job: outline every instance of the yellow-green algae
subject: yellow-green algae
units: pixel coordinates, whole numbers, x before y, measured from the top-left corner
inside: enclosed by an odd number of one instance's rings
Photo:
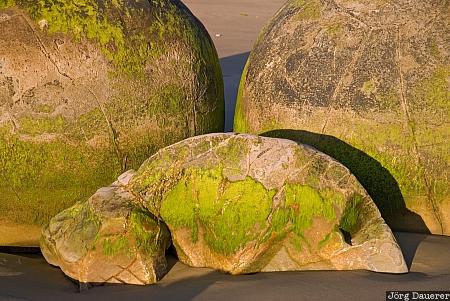
[[[446,119],[450,118],[450,90],[449,86],[450,76],[450,65],[445,66],[440,66],[436,68],[429,78],[425,79],[415,86],[413,94],[416,101],[418,106],[419,105],[423,108],[427,108],[427,110],[433,109],[441,111],[445,113],[444,116]]]
[[[166,245],[170,239],[168,230],[166,228],[165,224],[160,221],[153,216],[146,210],[142,208],[135,208],[131,213],[129,222],[130,226],[131,233],[133,234],[136,245],[138,249],[142,251],[146,254],[156,254],[160,251],[164,252]]]
[[[248,122],[246,117],[248,113],[246,111],[246,102],[243,94],[245,89],[248,73],[249,63],[250,65],[251,53],[250,56],[246,63],[244,68],[242,74],[238,90],[236,101],[233,130],[239,133],[245,133],[249,131],[249,127]]]
[[[241,181],[230,182],[223,175],[223,167],[209,169],[189,168],[173,186],[168,188],[161,199],[151,198],[146,201],[146,206],[156,208],[160,206],[149,203],[161,201],[160,216],[173,231],[182,228],[189,229],[191,234],[191,242],[197,243],[200,227],[203,231],[205,241],[211,249],[220,254],[229,255],[233,254],[251,241],[262,243],[275,236],[277,240],[283,239],[287,233],[295,233],[297,238],[292,238],[299,249],[304,242],[309,248],[311,243],[304,239],[305,230],[311,229],[313,217],[320,217],[345,228],[354,227],[357,223],[358,213],[352,205],[346,206],[345,197],[341,193],[327,189],[318,189],[311,186],[289,183],[285,185],[285,200],[281,206],[273,208],[273,200],[276,190],[268,190],[260,183],[249,177]],[[336,207],[351,211],[341,221],[337,220]],[[328,232],[320,240],[324,240]],[[153,181],[154,186],[157,182]]]
[[[322,190],[306,185],[287,183],[285,186],[285,203],[275,209],[271,220],[269,233],[275,232],[278,236],[283,237],[288,233],[296,234],[291,239],[298,249],[302,249],[302,244],[305,243],[307,247],[311,247],[310,242],[305,239],[305,231],[312,227],[313,217],[320,217],[330,222],[338,223],[335,208],[339,208],[345,205],[345,199],[343,195],[337,192],[326,189]],[[324,240],[327,233],[320,240]]]
[[[352,234],[356,233],[358,231],[361,224],[361,205],[363,204],[363,200],[362,196],[358,195],[354,195],[352,199],[348,202],[340,221],[340,228],[349,233]]]
[[[213,250],[222,254],[229,255],[234,253],[248,242],[257,238],[260,230],[265,226],[266,220],[270,212],[274,190],[266,190],[262,184],[248,177],[238,182],[229,182],[223,178],[221,169],[202,170],[198,169],[190,169],[186,174],[167,194],[161,203],[161,217],[168,225],[177,228],[189,228],[192,232],[192,241],[196,242],[198,238],[198,227],[204,228],[205,234],[204,239]]]
[[[13,222],[24,223],[45,224],[51,216],[78,200],[85,199],[98,188],[113,181],[124,169],[138,167],[146,158],[160,147],[174,143],[191,135],[212,131],[220,131],[223,126],[223,89],[220,68],[215,50],[210,39],[197,21],[187,13],[187,9],[181,4],[166,0],[126,2],[122,1],[96,1],[84,0],[70,1],[48,0],[31,1],[21,0],[0,0],[0,8],[20,8],[27,12],[36,22],[45,19],[48,27],[43,29],[51,35],[62,33],[72,36],[74,40],[80,42],[84,39],[96,42],[106,57],[113,65],[115,70],[111,75],[115,77],[128,76],[150,90],[145,99],[137,95],[128,93],[124,87],[117,86],[118,95],[113,95],[105,108],[94,108],[73,120],[60,116],[26,116],[18,120],[18,128],[6,126],[0,130],[0,161],[2,181],[0,197],[0,212]],[[188,107],[180,105],[196,95],[186,95],[185,79],[180,75],[161,85],[156,85],[144,76],[146,66],[166,54],[175,41],[184,45],[180,64],[184,64],[192,72],[196,72],[195,79],[199,81],[199,86],[207,87],[201,105],[214,107],[214,111],[198,114],[192,131],[186,127],[186,110],[204,110],[194,103]],[[156,121],[156,125],[142,128],[135,126],[148,121],[149,117]],[[55,109],[47,105],[39,113],[52,113]],[[112,127],[108,125],[106,118],[110,119]],[[192,59],[192,66],[186,62]]]
[[[316,20],[320,18],[321,16],[321,1],[319,0],[296,0],[292,2],[292,6],[301,9],[301,11],[297,13],[295,18],[298,20]]]
[[[102,249],[104,255],[108,257],[113,257],[119,255],[124,255],[130,258],[133,256],[134,251],[132,247],[130,245],[129,238],[125,236],[121,235],[116,235],[112,237],[105,237],[102,241],[101,245]]]
[[[176,38],[195,49],[194,53],[200,61],[205,54],[208,59],[215,52],[211,46],[204,48],[199,43],[203,44],[198,37],[199,31],[190,25],[185,13],[177,4],[167,0],[124,2],[118,1],[79,0],[75,1],[45,0],[32,1],[28,0],[0,0],[0,8],[18,7],[26,10],[35,21],[45,20],[50,33],[69,33],[78,41],[84,38],[96,41],[107,58],[113,62],[120,72],[130,75],[142,74],[146,65],[149,61],[162,55],[166,50],[166,42]],[[151,14],[147,14],[150,9]]]
[[[113,157],[112,150],[107,149],[100,152],[81,143],[72,143],[62,140],[34,142],[20,140],[18,134],[12,134],[9,127],[0,128],[0,160],[2,183],[0,187],[0,212],[12,222],[27,224],[36,224],[41,225],[47,223],[52,216],[77,201],[86,199],[99,187],[113,180],[120,171],[120,167],[111,158]]]

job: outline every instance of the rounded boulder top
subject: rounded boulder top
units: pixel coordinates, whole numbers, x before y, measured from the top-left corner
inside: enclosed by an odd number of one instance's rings
[[[127,169],[136,168],[147,158],[161,148],[191,136],[223,130],[224,122],[223,82],[216,50],[205,28],[180,1],[170,0],[134,1],[124,0],[38,1],[0,0],[0,173],[2,180],[0,187],[0,245],[37,245],[41,225],[48,222],[51,216],[90,195],[99,187],[106,185]]]
[[[234,124],[236,132],[265,133],[271,136],[288,138],[310,144],[333,157],[348,167],[370,194],[387,222],[395,230],[450,235],[450,179],[449,134],[450,110],[450,52],[449,1],[392,0],[380,1],[356,0],[290,0],[281,8],[261,33],[244,70],[238,95]]]

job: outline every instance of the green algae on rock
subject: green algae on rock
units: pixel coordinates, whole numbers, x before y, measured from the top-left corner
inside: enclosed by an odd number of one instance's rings
[[[41,0],[37,1],[0,0],[0,178],[0,245],[18,245],[23,240],[35,246],[39,237],[26,234],[21,238],[8,237],[1,229],[4,224],[10,227],[26,225],[42,226],[56,213],[89,196],[99,187],[106,185],[127,169],[136,168],[147,158],[160,148],[191,136],[223,130],[224,116],[223,84],[217,54],[212,42],[203,26],[181,2],[169,0],[107,1],[90,0],[74,1]]]
[[[187,139],[163,149],[144,162],[127,185],[128,191],[132,191],[149,211],[166,223],[170,231],[179,259],[186,264],[197,267],[209,267],[234,274],[269,271],[321,269],[366,269],[374,271],[400,273],[407,271],[402,254],[389,228],[384,222],[377,208],[364,189],[347,169],[332,158],[309,147],[287,140],[235,134],[211,134]]]
[[[290,0],[272,19],[262,32],[252,51],[241,79],[234,123],[235,131],[259,134],[267,132],[269,136],[295,139],[302,143],[309,143],[347,166],[369,192],[387,222],[393,230],[450,235],[450,148],[448,143],[450,115],[450,50],[448,41],[450,34],[447,18],[450,10],[448,2],[409,0],[377,1],[355,0],[348,1]]]
[[[132,173],[128,172],[119,177],[118,181],[107,187],[99,189],[86,203],[78,203],[56,215],[43,230],[41,241],[41,249],[45,258],[49,263],[60,267],[66,275],[81,282],[107,283],[125,283],[141,285],[155,283],[167,273],[167,263],[165,257],[165,251],[170,245],[170,234],[166,226],[144,209],[134,203],[134,196],[122,188],[130,178]]]
[[[137,171],[124,173],[115,184],[101,189],[85,203],[77,204],[54,217],[44,230],[41,246],[48,261],[61,267],[66,274],[81,281],[137,283],[134,278],[110,276],[110,270],[127,253],[133,260],[137,251],[152,258],[150,266],[155,269],[154,276],[140,283],[150,283],[163,274],[165,265],[161,253],[167,246],[167,228],[180,261],[194,267],[207,267],[235,274],[275,271],[302,270],[341,270],[364,269],[378,272],[405,273],[407,269],[402,253],[391,231],[382,218],[377,208],[367,193],[348,169],[330,157],[310,147],[289,140],[241,134],[221,133],[192,137],[162,149],[145,161]],[[92,259],[102,258],[106,272],[94,272],[93,266],[97,261]],[[138,269],[133,269],[132,275],[141,275]],[[120,270],[115,275],[129,274]]]

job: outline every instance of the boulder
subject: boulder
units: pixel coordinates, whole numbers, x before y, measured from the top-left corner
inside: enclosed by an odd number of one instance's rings
[[[164,276],[168,270],[165,255],[166,250],[170,245],[170,234],[166,226],[139,205],[135,203],[133,195],[123,189],[123,185],[130,179],[131,173],[127,172],[120,177],[118,181],[107,187],[101,188],[86,202],[76,204],[53,217],[48,225],[43,229],[41,241],[41,249],[45,258],[50,264],[59,266],[66,275],[81,282],[100,283],[124,283],[141,285],[154,283]]]
[[[448,143],[450,115],[450,53],[448,17],[449,4],[441,1],[400,0],[380,1],[354,0],[292,0],[287,2],[263,30],[251,53],[243,74],[239,90],[234,125],[237,132],[259,133],[270,132],[270,136],[288,138],[310,144],[345,164],[367,190],[393,230],[421,232],[450,235],[450,148]]]
[[[161,150],[144,162],[126,186],[152,214],[162,220],[170,230],[172,241],[181,262],[196,267],[208,267],[234,274],[249,273],[264,271],[312,270],[340,270],[363,269],[380,272],[400,273],[408,272],[402,254],[391,231],[382,218],[371,198],[348,169],[330,157],[310,147],[287,140],[229,133],[205,135],[187,139]]]
[[[217,54],[212,42],[204,27],[180,1],[168,0],[149,1],[77,0],[60,1],[54,0],[32,1],[0,0],[0,245],[37,245],[41,225],[47,223],[52,216],[78,201],[87,199],[98,188],[109,184],[126,170],[138,168],[142,162],[159,149],[190,136],[223,130],[224,116],[223,83]]]
[[[41,249],[48,262],[59,267],[69,276],[81,282],[105,282],[141,284],[154,283],[166,273],[167,266],[164,254],[171,240],[180,261],[194,267],[208,267],[233,274],[278,271],[317,270],[345,270],[364,269],[378,272],[403,273],[408,271],[401,251],[390,229],[385,223],[373,201],[349,170],[330,157],[310,147],[289,140],[228,133],[205,135],[187,139],[161,150],[144,162],[137,172],[127,172],[109,187],[99,189],[86,203],[79,203],[55,216],[43,230]]]

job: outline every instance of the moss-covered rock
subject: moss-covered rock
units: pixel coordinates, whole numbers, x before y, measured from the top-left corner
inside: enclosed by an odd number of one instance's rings
[[[186,264],[197,267],[209,267],[235,274],[268,271],[320,269],[366,269],[375,271],[399,273],[407,271],[402,254],[389,228],[384,222],[377,208],[364,189],[346,168],[330,157],[307,146],[283,139],[266,138],[250,135],[222,134],[211,134],[188,139],[163,149],[145,161],[130,181],[127,187],[151,213],[165,222],[170,231],[179,259]]]
[[[329,1],[315,0],[293,0],[287,2],[263,30],[250,56],[243,74],[238,96],[234,126],[236,132],[261,133],[271,131],[270,136],[280,136],[311,144],[342,162],[355,174],[374,200],[388,224],[395,230],[426,232],[449,235],[450,231],[450,150],[448,141],[450,116],[450,54],[448,18],[449,4],[441,1],[397,0],[388,1],[344,0]]]
[[[142,285],[154,283],[167,273],[167,263],[165,257],[165,251],[170,245],[170,234],[166,226],[142,207],[133,202],[134,196],[122,188],[132,174],[128,172],[120,177],[118,181],[107,187],[99,189],[87,202],[78,203],[56,215],[44,229],[41,241],[41,251],[48,262],[61,268],[66,275],[81,282],[108,283],[125,283]]]
[[[190,138],[160,150],[143,163],[137,172],[127,172],[109,187],[99,189],[86,203],[79,203],[55,216],[44,229],[41,248],[48,262],[58,266],[69,276],[83,282],[119,282],[141,284],[156,282],[167,271],[164,254],[169,242],[169,232],[179,259],[184,263],[196,267],[207,267],[235,274],[271,271],[304,270],[336,270],[365,269],[379,272],[404,273],[407,269],[400,249],[374,203],[349,170],[330,157],[312,148],[289,140],[228,133],[204,135]]]
[[[28,1],[20,0],[0,0],[0,245],[37,244],[36,230],[24,233],[23,237],[12,237],[2,230],[21,225],[40,227],[58,212],[91,195],[96,189],[109,183],[125,170],[138,167],[143,161],[160,148],[190,136],[223,130],[224,116],[223,85],[218,57],[211,40],[203,26],[180,1],[164,0],[145,1],[51,0]]]

